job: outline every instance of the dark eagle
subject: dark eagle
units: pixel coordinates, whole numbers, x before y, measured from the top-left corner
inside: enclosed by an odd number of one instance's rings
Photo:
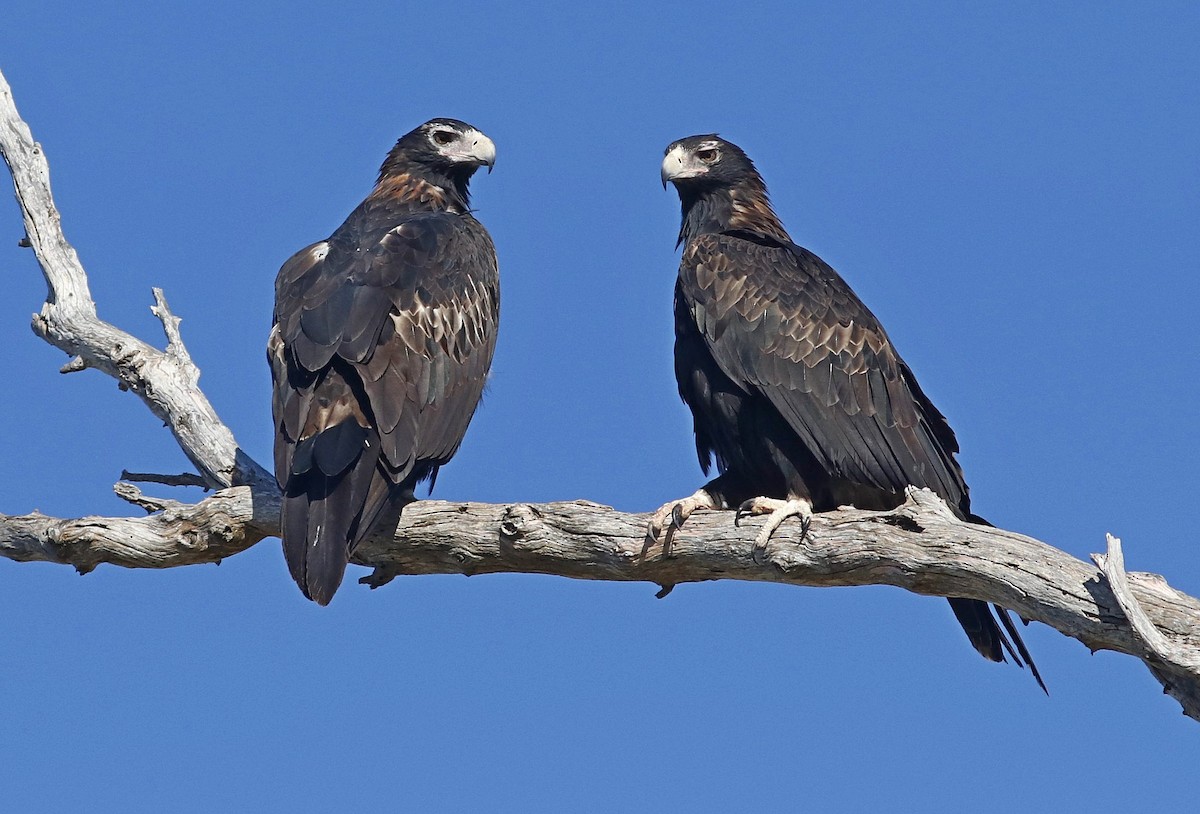
[[[763,547],[784,518],[798,516],[806,529],[813,512],[848,505],[885,511],[902,503],[906,486],[926,487],[941,497],[961,520],[987,524],[970,511],[968,489],[955,456],[959,449],[953,430],[924,393],[875,317],[831,266],[793,242],[770,205],[766,187],[750,159],[739,147],[714,135],[698,135],[670,144],[662,165],[662,180],[674,184],[681,199],[682,221],[678,242],[684,246],[675,293],[675,371],[681,397],[693,413],[696,450],[706,475],[713,457],[720,474],[693,495],[660,508],[649,525],[652,541],[666,530],[664,544],[694,509],[738,508],[735,520],[743,513],[771,514],[755,545]],[[989,660],[1004,661],[1006,649],[1018,666],[1027,661],[1038,683],[1045,687],[1006,610],[996,607],[1003,631],[985,602],[953,597],[949,603],[975,648]]]
[[[495,347],[499,304],[497,259],[489,234],[470,212],[468,182],[478,167],[494,165],[495,144],[476,128],[454,119],[433,119],[400,138],[383,163],[376,186],[331,237],[300,250],[283,265],[277,277],[274,322],[267,350],[273,378],[274,453],[276,477],[283,492],[281,527],[284,553],[292,576],[307,597],[325,606],[333,597],[356,546],[385,523],[394,525],[404,504],[413,501],[416,484],[435,476],[458,448],[482,394]]]

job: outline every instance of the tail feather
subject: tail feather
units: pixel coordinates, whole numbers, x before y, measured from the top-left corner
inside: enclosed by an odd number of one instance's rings
[[[948,600],[955,615],[975,649],[985,658],[994,662],[1004,662],[1003,638],[986,602],[960,598],[949,598]]]
[[[392,482],[380,464],[378,439],[372,432],[362,445],[361,450],[342,471],[330,475],[315,465],[305,472],[292,474],[285,488],[281,522],[284,554],[291,574],[305,596],[321,605],[328,605],[342,582],[346,567],[356,546],[374,531],[377,524],[390,513],[385,511],[403,489]]]
[[[977,651],[987,659],[998,662],[1006,662],[1005,651],[1017,666],[1023,669],[1027,664],[1038,686],[1048,695],[1048,690],[1033,659],[1012,620],[1008,610],[999,605],[992,605],[991,609],[986,602],[961,598],[948,598],[955,615]],[[966,522],[978,525],[993,527],[987,520],[970,512],[965,502],[958,514]],[[1003,626],[1003,631],[997,623],[997,617]],[[996,615],[991,614],[993,607]]]
[[[1022,657],[1029,668],[1033,676],[1045,694],[1049,694],[1048,689],[1042,678],[1038,669],[1012,620],[1008,610],[998,605],[992,605],[995,611],[1021,656],[1013,655],[1014,660],[1020,667]]]
[[[996,617],[992,613],[992,608],[984,601],[959,598],[948,598],[951,607],[975,649],[986,658],[995,662],[1006,662],[1005,651],[1017,666],[1023,668],[1027,665],[1039,686],[1048,694],[1048,690],[1029,652],[1012,621],[1008,611],[995,604]],[[1004,630],[996,622],[998,616]]]

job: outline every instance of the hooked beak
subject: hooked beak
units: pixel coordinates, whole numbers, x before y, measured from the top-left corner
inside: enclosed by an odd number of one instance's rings
[[[461,164],[468,164],[473,167],[487,167],[487,172],[492,172],[492,167],[496,166],[496,146],[492,140],[477,130],[467,130],[462,136],[451,148],[443,151],[442,155],[452,163]]]
[[[668,150],[663,160],[661,168],[661,178],[664,190],[668,183],[697,177],[707,171],[706,167],[698,162],[680,145],[675,145]]]
[[[474,130],[466,134],[471,146],[463,154],[461,160],[473,163],[477,166],[487,166],[489,174],[496,163],[496,148],[494,142],[481,132]]]

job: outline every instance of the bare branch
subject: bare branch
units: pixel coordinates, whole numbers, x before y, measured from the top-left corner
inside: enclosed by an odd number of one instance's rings
[[[178,319],[171,314],[160,291],[156,291],[155,312],[163,322],[169,343],[165,353],[99,319],[85,274],[74,248],[66,240],[50,189],[48,164],[41,148],[17,112],[9,86],[0,73],[0,151],[12,175],[18,201],[24,217],[27,238],[42,269],[49,290],[46,304],[33,318],[33,329],[40,337],[74,357],[64,368],[65,373],[91,366],[116,378],[121,387],[133,391],[172,431],[182,449],[212,487],[274,482],[270,474],[239,450],[231,431],[222,423],[198,386],[199,371],[190,360],[179,336]]]
[[[174,359],[186,377],[195,385],[199,378],[199,371],[193,362],[183,342],[179,327],[182,320],[171,312],[165,298],[163,289],[156,287],[152,289],[156,304],[150,307],[151,312],[161,321],[168,342],[165,352]]]
[[[0,555],[19,561],[42,561],[69,564],[81,573],[88,573],[101,563],[140,568],[160,568],[215,562],[242,551],[262,539],[261,519],[254,516],[248,486],[220,491],[198,504],[192,505],[169,501],[156,501],[134,493],[137,487],[127,486],[119,495],[157,513],[139,518],[86,517],[75,519],[57,519],[37,513],[19,517],[0,516]]]
[[[754,541],[760,521],[748,520],[736,527],[729,512],[697,512],[675,538],[670,556],[663,557],[660,545],[643,550],[648,514],[624,514],[588,501],[505,505],[419,501],[406,507],[395,537],[377,537],[361,545],[355,560],[376,570],[361,581],[376,588],[403,574],[539,573],[588,580],[641,581],[667,586],[722,578],[810,586],[892,585],[920,594],[975,598],[1009,607],[1027,620],[1042,622],[1096,650],[1112,650],[1141,658],[1192,718],[1200,718],[1200,601],[1172,589],[1160,576],[1122,573],[1121,599],[1095,567],[1036,540],[1001,529],[962,523],[931,492],[910,490],[908,503],[889,513],[847,509],[816,515],[809,537],[802,540],[797,525],[785,524],[772,539],[761,562],[754,558]],[[278,492],[225,489],[191,507],[171,501],[162,513],[143,518],[89,518],[62,520],[42,516],[0,517],[0,556],[68,563],[85,572],[101,563],[154,568],[218,561],[278,532]],[[1129,600],[1141,609],[1158,638],[1152,649],[1130,623],[1122,606]],[[1118,567],[1110,552],[1107,567]]]
[[[120,477],[122,481],[127,481],[131,483],[154,483],[176,487],[193,486],[208,489],[208,483],[200,476],[193,473],[183,473],[175,475],[131,472],[127,470],[123,470]]]
[[[1166,692],[1179,700],[1186,710],[1200,701],[1200,689],[1194,679],[1200,672],[1200,650],[1172,641],[1158,629],[1131,588],[1124,565],[1124,558],[1120,540],[1112,535],[1107,534],[1107,554],[1091,554],[1092,558],[1101,568],[1117,604],[1129,622],[1140,650],[1133,653],[1143,659],[1164,686]],[[1145,575],[1157,579],[1157,575]]]
[[[179,508],[185,505],[175,500],[154,498],[146,495],[132,483],[118,482],[113,487],[114,493],[120,498],[132,504],[140,507],[149,513],[161,512],[171,508]]]
[[[916,593],[979,599],[1011,608],[1026,619],[1042,622],[1096,650],[1109,649],[1141,658],[1188,715],[1200,721],[1200,602],[1169,587],[1160,576],[1125,573],[1119,542],[1111,538],[1107,557],[1098,557],[1104,572],[1036,540],[1003,530],[962,523],[931,493],[911,489],[906,504],[889,513],[846,509],[816,516],[810,535],[802,540],[796,525],[784,525],[769,543],[765,558],[754,553],[759,520],[735,526],[727,512],[698,512],[673,541],[671,555],[644,543],[648,515],[624,514],[590,502],[497,505],[427,501],[407,506],[395,535],[384,534],[361,545],[355,560],[375,569],[363,582],[377,588],[401,574],[525,572],[584,579],[644,581],[661,585],[660,598],[678,584],[722,578],[813,586],[890,584]],[[278,533],[280,494],[272,476],[243,453],[196,384],[200,378],[161,290],[156,288],[154,310],[168,339],[164,353],[99,319],[78,257],[66,240],[50,192],[47,161],[14,107],[9,87],[0,74],[0,152],[11,170],[27,233],[49,287],[48,301],[34,319],[34,331],[72,356],[63,373],[96,367],[135,393],[166,424],[203,477],[196,481],[222,490],[194,505],[147,497],[131,484],[117,484],[118,495],[152,513],[149,517],[56,519],[36,513],[20,517],[0,516],[0,556],[15,560],[66,563],[85,573],[106,562],[126,567],[159,568],[218,561]],[[148,481],[192,483],[187,476],[138,476]]]
[[[65,374],[76,372],[80,372],[89,368],[87,363],[81,356],[75,356],[60,368],[60,373]]]

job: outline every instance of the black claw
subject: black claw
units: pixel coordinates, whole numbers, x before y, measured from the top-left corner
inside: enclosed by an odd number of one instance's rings
[[[800,541],[802,542],[808,538],[812,518],[805,516],[801,518],[801,536]]]
[[[655,593],[655,598],[662,599],[666,597],[675,588],[675,584],[661,584],[659,591]]]
[[[666,558],[671,556],[673,541],[677,528],[672,522],[667,528],[663,536],[662,547],[662,556]]]
[[[670,526],[676,530],[680,529],[686,520],[686,516],[683,514],[682,503],[678,503],[673,506],[671,513],[671,521]]]
[[[740,525],[740,519],[745,515],[749,514],[754,509],[754,500],[753,499],[742,502],[735,511],[734,523],[735,527]]]

